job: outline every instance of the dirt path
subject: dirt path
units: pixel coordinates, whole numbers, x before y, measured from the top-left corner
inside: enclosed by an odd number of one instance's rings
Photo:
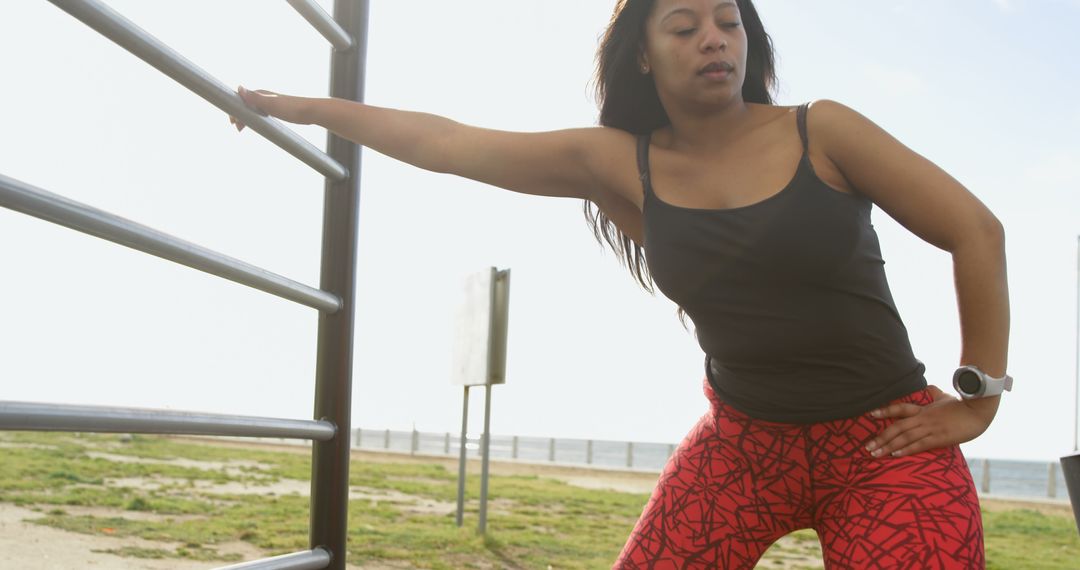
[[[0,502],[0,569],[10,570],[206,570],[233,564],[225,562],[190,561],[178,558],[159,559],[147,559],[119,556],[105,551],[126,548],[140,548],[173,551],[182,544],[146,540],[134,537],[114,537],[74,533],[28,522],[43,515],[38,512]],[[271,555],[246,542],[215,544],[215,550],[224,554],[238,554],[242,561],[251,561]],[[347,564],[347,570],[404,570],[399,566],[360,566]]]
[[[37,512],[7,504],[0,503],[0,568],[27,570],[67,570],[84,568],[102,570],[204,570],[216,565],[212,563],[174,559],[141,559],[117,556],[102,551],[132,547],[173,551],[177,544],[155,542],[131,537],[94,536],[60,530],[26,521],[43,515]],[[247,559],[259,556],[256,549],[244,542],[220,546],[222,552],[237,552]]]

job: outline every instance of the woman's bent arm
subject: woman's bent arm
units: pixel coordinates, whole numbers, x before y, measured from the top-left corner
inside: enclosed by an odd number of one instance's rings
[[[917,236],[952,254],[963,344],[960,364],[972,364],[996,378],[1006,373],[1009,332],[1009,312],[1004,227],[991,211],[961,184],[936,165],[912,151],[864,116],[839,103],[823,101],[815,103],[810,118],[811,140],[817,140],[853,186]],[[905,403],[884,407],[876,417],[900,417],[871,441],[874,455],[906,455],[928,449],[945,447],[969,441],[985,432],[995,417],[1002,396],[965,400],[958,400],[934,388],[934,403],[924,406]]]

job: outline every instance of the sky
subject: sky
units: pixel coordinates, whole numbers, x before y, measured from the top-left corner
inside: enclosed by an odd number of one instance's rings
[[[610,250],[599,247],[585,223],[580,200],[520,195],[456,177],[426,172],[365,149],[362,166],[353,401],[353,427],[459,431],[462,390],[450,382],[454,317],[465,277],[490,267],[512,270],[506,384],[493,388],[491,431],[503,435],[678,442],[708,408],[702,391],[703,353],[667,298],[643,291]],[[995,213],[1005,226],[1012,319],[1008,370],[1016,381],[987,432],[962,446],[966,456],[1053,461],[1073,450],[1076,345],[1077,237],[1080,232],[1080,48],[1080,2],[1073,0],[956,0],[949,2],[825,0],[758,0],[758,8],[779,54],[779,105],[831,98],[856,109],[957,178]],[[225,114],[47,2],[20,1],[0,6],[0,173],[317,287],[323,182],[319,174],[251,131],[235,132]],[[0,208],[0,400],[147,407],[307,419],[312,415],[317,311],[28,216]],[[366,100],[375,105],[436,113],[467,124],[507,130],[538,131],[595,125],[598,115],[590,84],[596,47],[615,1],[371,0]],[[315,97],[327,95],[330,45],[284,2],[192,0],[181,4],[118,0],[106,2],[225,84]],[[962,350],[950,255],[913,235],[875,206],[873,214],[893,295],[929,382],[948,390]],[[472,390],[470,431],[481,430],[482,390]],[[317,126],[291,127],[322,149],[327,134]]]

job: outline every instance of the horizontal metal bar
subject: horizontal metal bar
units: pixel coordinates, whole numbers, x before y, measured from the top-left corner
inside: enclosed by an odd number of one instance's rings
[[[298,12],[339,51],[347,51],[353,47],[354,41],[330,15],[312,0],[287,0],[290,5]]]
[[[6,401],[0,401],[0,430],[55,431],[71,431],[101,433],[130,433],[292,438],[325,441],[333,439],[336,429],[331,422],[215,414],[167,410]]]
[[[338,181],[346,179],[349,175],[346,168],[310,143],[275,120],[265,117],[247,107],[234,91],[105,4],[97,0],[49,0],[55,5],[159,70],[220,109],[234,117],[325,176]]]
[[[328,313],[337,312],[342,306],[338,296],[294,281],[276,274],[112,214],[49,192],[0,174],[0,206],[36,217],[231,280]]]
[[[326,568],[330,564],[331,556],[326,549],[319,547],[310,551],[284,555],[260,560],[221,567],[215,570],[314,570]]]

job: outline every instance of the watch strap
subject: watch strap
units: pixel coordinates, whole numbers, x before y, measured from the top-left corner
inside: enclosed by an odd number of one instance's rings
[[[1013,379],[1010,375],[1006,374],[1002,378],[994,380],[999,380],[1003,381],[1003,391],[1011,391],[1013,384]]]

